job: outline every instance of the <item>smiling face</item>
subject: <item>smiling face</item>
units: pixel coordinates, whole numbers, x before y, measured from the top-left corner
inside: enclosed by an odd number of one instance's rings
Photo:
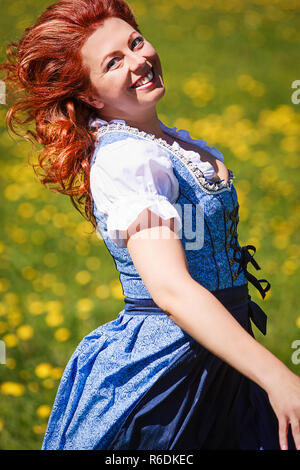
[[[89,100],[90,104],[99,109],[102,118],[108,120],[115,119],[134,120],[154,110],[157,102],[161,99],[165,91],[160,60],[154,48],[133,27],[121,19],[114,17],[105,20],[86,41],[81,50],[83,64],[88,67],[91,83],[96,93]]]

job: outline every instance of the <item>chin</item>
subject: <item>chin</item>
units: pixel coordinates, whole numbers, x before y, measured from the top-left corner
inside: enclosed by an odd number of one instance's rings
[[[138,106],[141,107],[148,108],[155,107],[158,103],[163,97],[165,93],[165,91],[163,90],[159,92],[161,93],[156,93],[155,96],[149,97],[146,100],[140,101]]]
[[[162,99],[165,94],[166,91],[163,83],[161,86],[154,89],[153,92],[152,100],[156,102],[156,103]]]

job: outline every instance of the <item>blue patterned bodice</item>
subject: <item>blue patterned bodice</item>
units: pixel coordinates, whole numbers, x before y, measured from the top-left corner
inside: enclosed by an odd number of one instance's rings
[[[97,132],[97,141],[95,151],[91,163],[92,167],[99,149],[114,142],[128,138],[154,141],[168,151],[173,164],[173,171],[179,182],[179,196],[175,204],[177,210],[182,216],[182,230],[180,239],[184,249],[191,277],[207,289],[213,291],[246,284],[248,279],[258,288],[264,298],[267,289],[263,289],[260,284],[263,280],[259,281],[245,269],[250,260],[256,269],[260,269],[248,250],[256,248],[250,245],[241,248],[238,241],[237,227],[239,219],[238,213],[239,207],[237,195],[233,182],[233,173],[229,169],[229,181],[209,182],[204,176],[197,164],[190,160],[186,154],[179,149],[175,149],[164,140],[122,123],[112,123],[100,127]],[[114,261],[117,268],[124,295],[133,298],[152,298],[135,267],[127,249],[117,247],[107,234],[106,217],[93,203],[93,212],[97,222],[100,233]],[[189,210],[193,217],[189,217],[190,229],[185,231],[185,220]],[[195,239],[190,239],[193,234]]]

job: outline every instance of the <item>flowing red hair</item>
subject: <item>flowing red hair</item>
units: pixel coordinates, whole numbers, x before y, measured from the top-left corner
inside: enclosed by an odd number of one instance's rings
[[[26,29],[23,38],[17,43],[7,45],[6,62],[0,65],[0,70],[5,73],[4,80],[14,95],[14,100],[6,115],[7,128],[17,135],[43,146],[38,155],[38,164],[31,164],[41,183],[48,188],[70,196],[72,204],[96,229],[97,225],[92,208],[92,198],[90,192],[90,164],[95,144],[95,136],[88,125],[90,118],[100,116],[99,111],[85,102],[85,98],[93,92],[88,71],[82,64],[80,53],[82,46],[88,38],[106,18],[117,17],[125,21],[138,31],[138,27],[130,7],[122,0],[61,0],[46,9],[33,26]],[[20,128],[27,126],[26,134],[20,134]],[[80,206],[84,206],[84,213],[80,210]]]

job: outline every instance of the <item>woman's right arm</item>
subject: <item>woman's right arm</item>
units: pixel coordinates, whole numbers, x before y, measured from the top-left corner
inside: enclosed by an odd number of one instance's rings
[[[287,432],[290,421],[297,450],[300,450],[300,378],[292,372],[275,356],[248,333],[213,294],[197,282],[190,276],[184,251],[180,240],[174,232],[169,220],[160,219],[159,224],[150,228],[144,228],[145,214],[149,216],[150,211],[148,210],[141,215],[139,220],[144,221],[139,226],[136,221],[123,236],[126,240],[127,248],[134,264],[155,303],[168,313],[170,318],[198,342],[214,354],[259,385],[267,392],[271,404],[277,416],[279,424],[279,440],[282,449],[287,448]]]

